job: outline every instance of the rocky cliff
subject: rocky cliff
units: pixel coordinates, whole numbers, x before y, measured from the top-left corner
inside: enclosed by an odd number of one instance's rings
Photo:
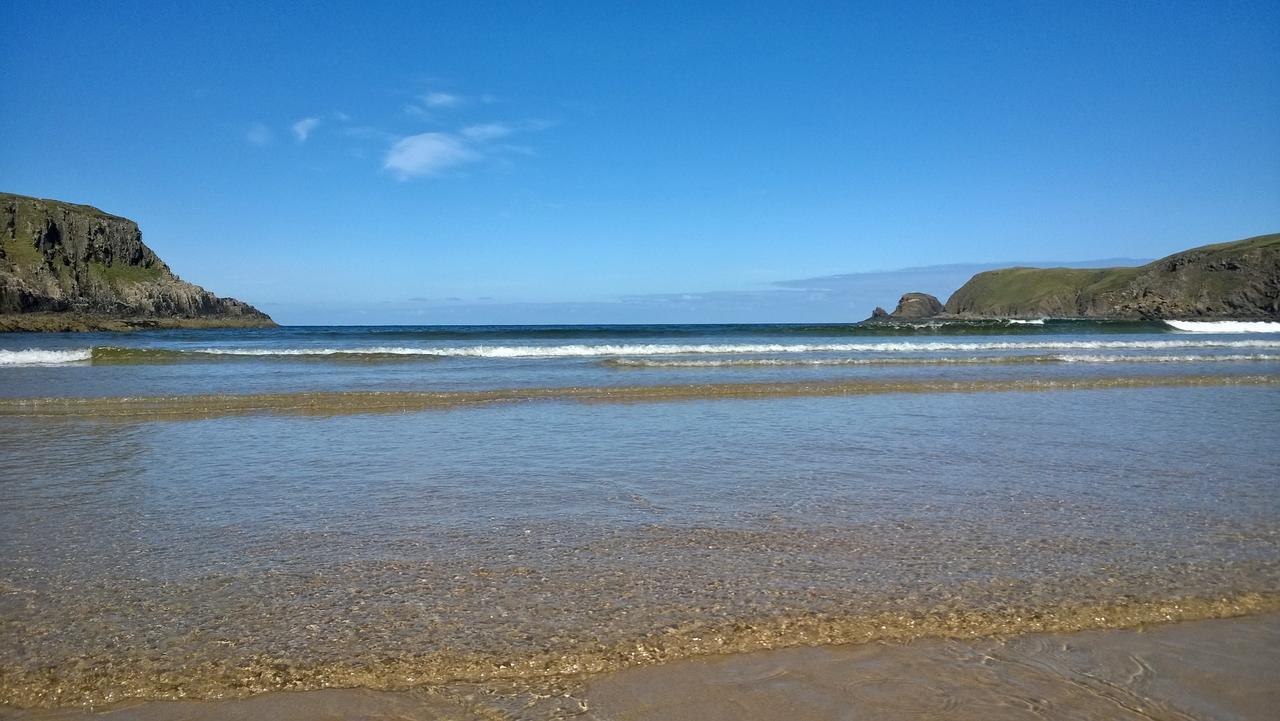
[[[976,274],[950,297],[944,307],[928,294],[907,293],[891,315],[879,307],[866,323],[887,323],[902,319],[934,318],[939,320],[1035,318],[1280,320],[1280,234],[1270,234],[1232,242],[1204,246],[1177,253],[1142,266],[1106,268],[1008,268]]]
[[[267,315],[238,300],[220,297],[178,278],[143,241],[137,223],[91,207],[10,194],[0,194],[0,330],[114,330],[145,327],[247,327],[275,325]]]
[[[1021,318],[1039,317],[1141,319],[1280,319],[1280,233],[1233,242],[1204,246],[1184,251],[1139,267],[1092,269],[1038,268],[1014,268],[978,273],[951,296],[944,309],[949,316]]]

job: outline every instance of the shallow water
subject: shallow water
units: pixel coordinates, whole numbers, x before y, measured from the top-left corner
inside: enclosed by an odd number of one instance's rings
[[[387,690],[455,682],[527,684],[704,654],[804,644],[1124,626],[1147,621],[1228,615],[1280,607],[1280,491],[1275,446],[1280,397],[1280,335],[1173,333],[1162,327],[1049,325],[1019,333],[1002,326],[940,336],[914,328],[879,337],[838,329],[717,328],[599,329],[336,329],[0,338],[11,362],[0,373],[0,704],[45,707],[153,698],[218,698],[272,690],[350,686]],[[394,360],[360,355],[388,344],[450,353]],[[111,346],[82,360],[35,355]],[[1072,356],[1076,361],[1010,361],[1030,354]],[[886,363],[817,363],[835,358],[903,361]],[[311,356],[283,351],[357,349]]]

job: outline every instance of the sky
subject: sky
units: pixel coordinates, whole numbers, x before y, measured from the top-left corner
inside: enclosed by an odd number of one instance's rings
[[[255,304],[284,324],[379,323],[831,322],[860,320],[909,290],[948,295],[975,270],[1009,264],[1156,258],[1185,248],[1280,230],[1280,2],[675,2],[140,3],[0,0],[0,190],[84,203],[139,221],[146,241],[183,278]]]

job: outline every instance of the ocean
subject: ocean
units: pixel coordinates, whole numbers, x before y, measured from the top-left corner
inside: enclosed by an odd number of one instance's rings
[[[1280,608],[1280,325],[1045,320],[887,326],[807,325],[302,327],[0,336],[0,707],[55,709],[151,699],[217,699],[281,690],[479,688],[501,709],[592,675],[713,654],[868,641],[1105,629],[1168,620],[1212,618]]]

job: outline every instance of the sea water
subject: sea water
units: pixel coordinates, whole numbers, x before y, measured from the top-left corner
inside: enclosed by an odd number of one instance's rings
[[[1280,335],[1269,325],[1199,327],[1051,321],[867,327],[836,325],[294,328],[0,336],[0,705],[54,707],[150,698],[224,698],[262,691],[348,686],[391,690],[460,682],[529,684],[710,653],[866,640],[1111,627],[1156,620],[1228,615],[1280,606],[1280,477],[1276,447],[1280,405]]]

